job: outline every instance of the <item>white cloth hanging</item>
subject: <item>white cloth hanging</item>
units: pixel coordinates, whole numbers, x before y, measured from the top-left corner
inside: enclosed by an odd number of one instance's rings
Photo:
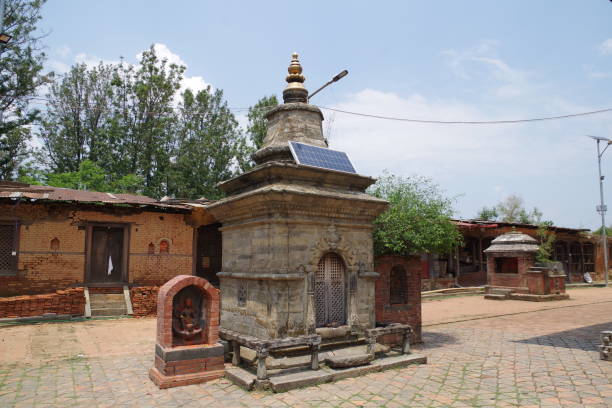
[[[112,258],[109,254],[108,266],[107,275],[110,276],[114,268],[113,267]]]

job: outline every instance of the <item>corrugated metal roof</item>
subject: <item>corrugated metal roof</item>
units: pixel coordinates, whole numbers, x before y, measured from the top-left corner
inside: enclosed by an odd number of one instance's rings
[[[47,186],[30,185],[28,184],[4,181],[0,181],[0,199],[12,199],[10,200],[25,199],[31,201],[42,200],[64,202],[87,203],[99,203],[113,205],[117,204],[138,207],[148,206],[169,209],[190,209],[186,205],[163,203],[153,198],[141,195],[129,194],[117,194],[102,192],[89,191]]]

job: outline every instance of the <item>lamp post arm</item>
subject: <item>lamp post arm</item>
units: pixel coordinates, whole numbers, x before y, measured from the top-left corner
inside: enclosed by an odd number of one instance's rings
[[[311,94],[309,95],[308,100],[308,101],[315,95],[334,82],[336,81],[330,80]]]

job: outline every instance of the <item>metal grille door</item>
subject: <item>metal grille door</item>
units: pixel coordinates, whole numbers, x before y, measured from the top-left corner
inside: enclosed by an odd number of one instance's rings
[[[16,247],[16,232],[17,228],[13,225],[0,225],[0,273],[13,273],[16,269],[16,253],[15,255]]]
[[[345,300],[345,274],[343,261],[336,253],[329,253],[320,259],[315,279],[316,327],[334,327],[342,325],[346,323]]]

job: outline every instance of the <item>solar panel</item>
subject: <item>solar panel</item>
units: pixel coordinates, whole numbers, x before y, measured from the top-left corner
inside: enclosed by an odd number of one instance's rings
[[[297,163],[303,165],[316,167],[333,170],[351,173],[356,173],[356,172],[346,153],[338,151],[293,141],[290,141],[289,144],[292,154]]]

